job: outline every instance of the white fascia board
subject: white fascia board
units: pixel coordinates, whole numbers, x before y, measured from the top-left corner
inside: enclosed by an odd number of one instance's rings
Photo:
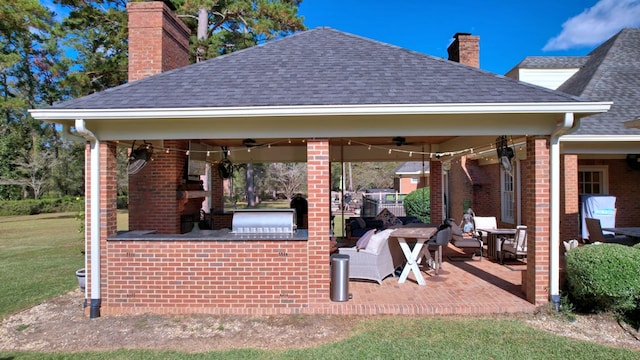
[[[130,109],[34,109],[28,110],[35,119],[46,121],[86,119],[165,119],[247,117],[293,116],[347,115],[376,115],[395,114],[399,115],[424,114],[474,114],[507,113],[562,113],[566,112],[579,113],[599,113],[608,111],[612,102],[560,102],[556,103],[500,103],[450,104],[409,104],[355,105],[290,106],[260,107],[204,108]]]
[[[560,139],[560,141],[565,142],[572,142],[576,143],[583,142],[600,142],[604,143],[613,142],[640,142],[640,135],[563,135]]]

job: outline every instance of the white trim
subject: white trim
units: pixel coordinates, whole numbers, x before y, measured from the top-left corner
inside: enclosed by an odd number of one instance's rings
[[[563,142],[640,142],[640,135],[563,135],[560,140]]]
[[[81,118],[85,120],[98,119],[141,119],[182,118],[244,117],[287,116],[346,115],[423,114],[471,114],[494,113],[563,113],[567,112],[582,113],[598,113],[608,111],[613,102],[559,102],[555,103],[472,103],[450,104],[408,104],[350,105],[276,106],[200,108],[166,108],[148,109],[144,108],[116,109],[35,109],[28,110],[34,118],[40,120],[53,120],[76,119]]]
[[[597,194],[593,194],[594,195],[605,195],[609,194],[609,167],[606,165],[578,165],[578,177],[580,174],[580,172],[601,172],[602,176],[600,182],[601,192]],[[579,188],[579,195],[592,195],[591,193],[587,194],[581,193],[582,189]]]

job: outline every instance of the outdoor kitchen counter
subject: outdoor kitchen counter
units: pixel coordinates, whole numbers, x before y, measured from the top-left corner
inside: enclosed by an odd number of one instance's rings
[[[239,234],[233,233],[228,229],[222,229],[220,230],[203,230],[181,234],[158,234],[151,230],[121,231],[115,236],[108,237],[106,241],[172,241],[181,240],[190,241],[194,240],[203,241],[241,241],[254,240],[263,241],[268,240],[281,241],[285,240],[290,241],[308,241],[308,231],[305,229],[298,230],[293,233],[285,233],[279,234],[275,233],[245,234]]]

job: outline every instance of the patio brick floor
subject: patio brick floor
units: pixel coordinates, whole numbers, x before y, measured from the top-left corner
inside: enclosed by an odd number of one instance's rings
[[[356,315],[379,314],[418,314],[425,315],[444,314],[473,315],[504,313],[533,313],[537,307],[525,299],[521,287],[521,271],[526,270],[526,265],[512,265],[508,267],[484,258],[480,261],[470,259],[451,261],[447,256],[463,255],[449,244],[443,255],[443,267],[437,276],[433,269],[421,268],[426,281],[426,286],[419,286],[411,272],[405,284],[398,284],[398,277],[387,277],[380,286],[377,282],[351,279],[349,283],[349,292],[353,297],[347,302],[333,302],[321,312],[333,314],[352,314]]]

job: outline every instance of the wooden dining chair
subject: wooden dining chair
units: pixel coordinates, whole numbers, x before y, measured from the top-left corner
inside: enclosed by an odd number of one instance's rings
[[[624,236],[610,235],[604,235],[602,229],[600,219],[594,218],[585,218],[585,222],[589,235],[588,239],[585,239],[585,242],[590,243],[600,242],[601,243],[617,243],[623,245],[633,246],[636,243],[628,237]]]
[[[504,238],[501,243],[500,259],[500,263],[504,264],[505,253],[508,253],[512,255],[516,258],[521,257],[527,257],[527,226],[520,225],[516,227],[516,232],[513,239],[508,238]]]

